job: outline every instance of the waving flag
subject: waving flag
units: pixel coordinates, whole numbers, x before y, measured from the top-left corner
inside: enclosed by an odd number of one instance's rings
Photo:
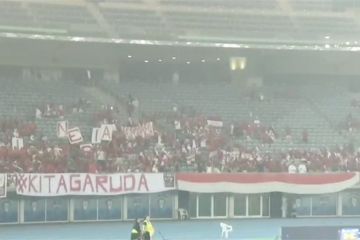
[[[247,173],[225,174],[207,174],[185,173],[180,173],[176,175],[179,190],[194,192],[209,193],[224,192],[241,193],[245,193],[249,194],[254,193],[279,192],[302,194],[321,194],[337,192],[351,187],[355,185],[359,182],[359,178],[358,173],[333,173],[311,174],[299,174],[277,173]]]

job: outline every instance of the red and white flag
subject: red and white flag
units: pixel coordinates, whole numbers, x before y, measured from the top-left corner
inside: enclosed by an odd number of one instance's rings
[[[356,185],[359,181],[359,177],[358,173],[334,173],[312,174],[299,174],[277,173],[249,173],[227,174],[206,174],[180,173],[176,175],[179,190],[194,192],[207,193],[228,192],[249,194],[256,193],[279,192],[302,194],[321,194],[338,192]]]

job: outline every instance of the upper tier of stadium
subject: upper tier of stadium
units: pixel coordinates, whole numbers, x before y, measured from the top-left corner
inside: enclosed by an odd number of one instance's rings
[[[0,33],[9,33],[40,34],[59,36],[68,36],[133,39],[183,41],[218,42],[229,42],[238,43],[239,40],[251,42],[268,43],[308,43],[356,45],[360,34],[360,20],[357,13],[360,4],[356,1],[322,0],[313,1],[305,0],[232,0],[221,1],[215,0],[125,0],[118,1],[110,0],[25,0],[1,0],[0,19]]]

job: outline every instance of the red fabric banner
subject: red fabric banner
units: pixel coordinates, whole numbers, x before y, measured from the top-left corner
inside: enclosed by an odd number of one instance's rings
[[[222,192],[245,193],[285,192],[287,193],[308,194],[320,194],[336,192],[349,188],[355,185],[359,182],[359,178],[358,173],[333,173],[311,174],[299,174],[277,173],[247,173],[225,174],[206,174],[180,173],[177,176],[178,189],[186,191],[211,193]]]

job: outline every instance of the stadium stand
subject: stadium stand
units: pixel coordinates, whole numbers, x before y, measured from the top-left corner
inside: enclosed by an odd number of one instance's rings
[[[149,37],[153,36],[160,36],[166,32],[166,27],[163,23],[160,16],[156,12],[152,10],[145,10],[123,9],[115,9],[108,7],[103,6],[99,8],[104,17],[113,27],[116,32],[121,36],[132,36],[137,37],[145,35]]]
[[[71,35],[74,27],[79,30],[80,29],[84,29],[82,30],[88,29],[97,25],[96,21],[86,9],[84,6],[68,5],[60,5],[56,7],[52,4],[47,4],[31,3],[27,6],[34,17],[36,22],[43,28],[66,29]]]
[[[354,230],[359,234],[360,228],[346,229],[337,224],[356,224],[360,217],[359,173],[360,169],[360,90],[358,60],[360,23],[357,0],[39,0],[0,0],[0,234],[5,239],[23,239],[25,230],[29,239],[63,238],[124,239],[139,234],[154,239],[299,239],[310,220],[314,233],[320,236],[328,225],[327,239],[336,239]],[[52,223],[37,228],[34,224]],[[136,220],[132,230],[131,220]]]
[[[11,25],[18,26],[26,26],[24,25],[29,24],[33,23],[33,20],[26,10],[27,9],[23,8],[20,2],[3,2],[0,11],[1,11],[0,18],[0,23],[3,27]]]
[[[174,1],[168,0],[162,0],[161,2],[166,5],[182,5],[194,7],[213,7],[232,8],[253,9],[274,9],[278,8],[276,1],[271,1],[273,0],[268,1],[260,0],[251,1],[247,0],[234,1],[234,0],[223,2],[225,1],[213,0],[209,1],[199,0],[194,1],[184,0],[178,0]]]
[[[127,39],[170,40],[177,39],[201,40],[220,39],[224,41],[233,41],[240,38],[252,41],[257,38],[262,38],[269,42],[281,40],[304,41],[315,41],[321,43],[325,36],[331,36],[332,42],[337,41],[343,43],[342,41],[351,39],[360,34],[356,18],[351,15],[346,15],[346,11],[354,7],[350,1],[346,4],[338,4],[334,1],[322,0],[318,1],[298,0],[290,0],[286,5],[273,0],[269,1],[260,0],[252,1],[246,0],[232,1],[225,1],[213,0],[209,1],[199,0],[194,1],[182,0],[171,1],[167,0],[158,1],[151,3],[142,0],[126,1],[89,1],[75,1],[71,3],[55,2],[42,2],[2,1],[0,24],[0,32],[41,33],[45,33],[63,36],[120,37]]]
[[[321,0],[314,2],[307,0],[290,0],[289,2],[296,12],[297,11],[317,11],[328,12],[332,11],[333,7],[333,5],[331,1],[323,0]]]
[[[135,80],[122,81],[118,84],[105,82],[90,91],[88,86],[70,81],[23,80],[1,79],[1,113],[2,118],[1,145],[2,172],[55,172],[59,171],[110,172],[118,171],[125,172],[152,172],[175,171],[219,172],[288,171],[290,166],[306,165],[305,171],[343,171],[359,169],[358,162],[360,156],[356,148],[358,141],[356,134],[358,127],[357,98],[358,94],[336,81],[292,81],[270,80],[261,88],[252,90],[240,91],[231,83],[212,81],[204,82],[186,81],[178,83]],[[91,142],[92,129],[102,123],[116,124],[118,131],[114,132],[112,141],[93,145],[92,149],[84,151],[57,137],[56,130],[58,122],[64,120],[70,121],[72,127],[79,126],[85,142]],[[129,140],[121,130],[122,126],[134,127],[152,121],[154,128],[154,134]],[[24,149],[12,149],[11,137],[24,137]],[[107,105],[97,100],[94,95],[99,96],[99,90],[114,103]],[[43,156],[50,153],[50,159],[58,159],[53,163],[48,163]],[[216,127],[217,122],[223,124],[222,128]],[[208,121],[216,122],[213,127]]]

